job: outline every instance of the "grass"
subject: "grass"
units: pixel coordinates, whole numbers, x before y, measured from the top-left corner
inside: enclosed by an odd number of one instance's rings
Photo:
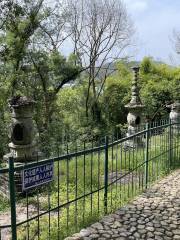
[[[118,208],[126,204],[145,189],[146,184],[145,179],[145,159],[146,153],[145,148],[137,148],[125,151],[122,143],[108,149],[108,157],[109,161],[108,172],[109,179],[113,172],[117,179],[119,173],[126,176],[122,176],[121,180],[112,184],[109,180],[107,200],[107,213],[104,207],[104,173],[105,169],[104,165],[104,151],[99,152],[80,157],[70,159],[55,163],[55,180],[46,187],[37,190],[36,194],[29,194],[27,199],[19,199],[18,202],[25,204],[32,204],[42,211],[47,211],[56,207],[65,204],[59,210],[49,213],[30,222],[18,227],[18,240],[24,240],[28,234],[30,239],[63,239],[67,236],[72,234],[87,226],[101,218],[104,214],[113,212]],[[170,170],[170,155],[169,150],[168,132],[166,130],[163,134],[151,137],[149,142],[148,167],[148,186],[158,179],[167,174]],[[173,162],[171,162],[171,166],[175,167],[179,165],[180,147],[178,146],[179,138],[174,138],[173,147],[177,147],[172,152]],[[103,189],[92,194],[88,194],[101,188]],[[81,198],[77,201],[72,201],[77,198]],[[86,197],[80,197],[87,194]],[[0,207],[1,210],[1,202]]]
[[[3,212],[7,211],[9,208],[9,201],[7,200],[8,199],[0,195],[0,213]]]

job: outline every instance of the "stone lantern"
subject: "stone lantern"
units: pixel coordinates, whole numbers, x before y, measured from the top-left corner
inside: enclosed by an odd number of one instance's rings
[[[171,109],[170,116],[169,115],[172,124],[176,124],[174,125],[172,125],[173,133],[180,134],[180,103],[177,99],[177,102],[176,100],[173,104],[166,106]]]
[[[10,128],[10,136],[11,142],[9,143],[10,153],[6,154],[3,158],[7,164],[10,157],[13,157],[15,165],[23,164],[31,162],[37,161],[37,156],[39,160],[43,157],[42,153],[38,152],[34,138],[35,133],[33,125],[33,121],[32,117],[33,113],[34,101],[24,96],[18,96],[13,98],[9,101],[9,105],[11,109],[12,117],[12,122]],[[8,174],[0,175],[0,192],[9,198],[9,178]],[[17,171],[14,174],[15,178],[15,182],[16,194],[23,194],[22,183],[22,173]]]
[[[11,155],[14,159],[15,163],[23,163],[26,161],[34,161],[37,156],[37,153],[35,149],[34,134],[33,122],[32,118],[34,101],[25,97],[18,96],[13,98],[9,101],[9,103],[12,113],[12,123],[10,129],[10,136],[11,142],[9,143],[10,153],[3,157],[7,160]]]
[[[125,106],[128,110],[129,112],[127,116],[128,127],[127,136],[128,137],[135,134],[139,131],[140,127],[140,123],[141,124],[143,120],[142,117],[142,113],[144,107],[145,107],[142,103],[139,94],[138,80],[139,78],[139,67],[133,67],[132,69],[134,73],[134,75],[132,83],[131,94],[131,98],[130,103]],[[137,137],[135,138],[127,141],[126,146],[133,147],[139,146],[143,146],[143,144],[142,137]]]

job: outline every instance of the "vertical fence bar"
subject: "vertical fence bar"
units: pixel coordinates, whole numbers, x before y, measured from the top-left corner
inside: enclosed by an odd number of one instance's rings
[[[148,170],[149,166],[148,168],[149,162],[149,123],[146,123],[146,138],[145,153],[145,186],[147,190],[148,184]]]
[[[83,185],[83,192],[84,196],[83,201],[83,224],[85,221],[85,216],[86,202],[85,193],[86,195],[86,155],[84,152],[83,158],[83,182],[84,180]],[[86,150],[86,143],[84,140],[84,151]]]
[[[169,172],[171,170],[172,166],[172,128],[171,119],[169,119]]]
[[[9,159],[9,184],[10,198],[11,214],[11,222],[12,236],[12,240],[17,240],[17,236],[16,221],[16,202],[15,189],[14,172],[14,160],[11,156]]]
[[[67,158],[66,163],[66,175],[67,187],[66,191],[67,190],[66,196],[67,200],[67,203],[69,203],[69,165],[70,158]],[[67,206],[67,213],[66,211],[67,215],[65,216],[67,216],[66,220],[67,234],[69,234],[69,204]],[[67,142],[66,151],[68,155],[69,152],[69,146]]]
[[[178,130],[178,138],[177,151],[177,159],[178,163],[177,163],[179,167],[180,161],[180,146],[179,142],[180,138],[180,121],[179,119],[177,124]]]
[[[100,153],[101,155],[100,150],[98,150],[98,216],[99,218],[100,210],[100,189],[99,191],[100,187],[101,182],[100,184],[100,178],[101,174],[100,171],[101,167],[100,162],[100,156],[101,158]],[[100,138],[98,141],[98,146],[100,146]]]
[[[108,145],[109,141],[108,136],[106,136],[105,141],[105,161],[104,176],[104,188],[105,186],[104,191],[104,209],[106,215],[108,211],[108,203],[107,205],[108,201]]]

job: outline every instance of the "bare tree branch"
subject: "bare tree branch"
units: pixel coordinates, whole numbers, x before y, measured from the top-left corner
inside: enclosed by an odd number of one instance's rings
[[[96,80],[100,72],[104,65],[110,66],[113,62],[108,63],[108,59],[119,59],[124,49],[130,44],[133,33],[133,27],[128,15],[126,9],[121,0],[80,0],[82,1],[69,0],[69,11],[71,12],[70,17],[70,23],[72,23],[75,18],[75,23],[72,28],[70,27],[72,33],[71,38],[74,43],[76,51],[76,54],[79,54],[83,67],[89,67],[89,75],[87,91],[88,95],[93,92],[94,101],[97,101],[105,83],[106,79],[108,75],[108,71],[105,73],[103,78]],[[89,96],[87,96],[86,99],[86,107],[88,106]],[[97,92],[97,84],[100,85],[100,92]],[[96,69],[98,65],[98,70]]]

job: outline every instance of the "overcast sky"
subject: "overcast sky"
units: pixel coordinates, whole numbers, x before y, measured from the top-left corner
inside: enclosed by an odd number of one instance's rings
[[[137,53],[135,59],[140,60],[145,56],[152,56],[158,60],[162,60],[168,63],[174,64],[176,60],[175,58],[176,54],[174,52],[172,38],[174,29],[180,30],[180,0],[123,0],[126,4],[128,12],[131,16],[134,23],[137,31],[138,43],[138,48]]]

